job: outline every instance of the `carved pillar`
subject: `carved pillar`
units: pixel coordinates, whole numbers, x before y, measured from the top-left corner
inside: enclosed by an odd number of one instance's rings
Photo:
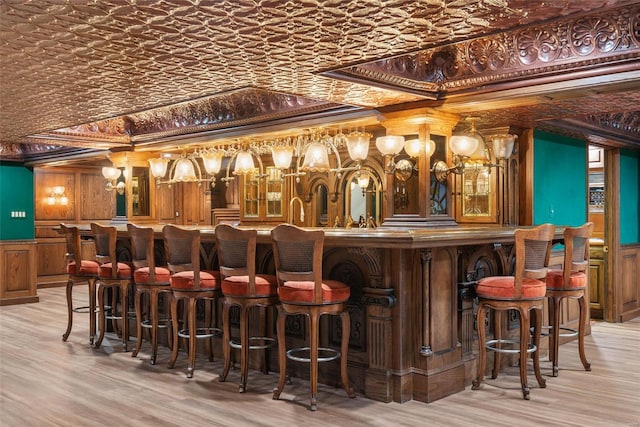
[[[422,250],[420,253],[422,276],[421,286],[422,292],[422,345],[419,353],[424,356],[431,356],[433,353],[430,343],[430,308],[429,285],[430,266],[429,265],[432,255],[431,250]]]

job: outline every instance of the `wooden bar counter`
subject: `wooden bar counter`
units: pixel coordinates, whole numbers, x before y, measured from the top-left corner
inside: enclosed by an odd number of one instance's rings
[[[477,346],[474,341],[473,285],[480,277],[509,274],[513,260],[514,228],[494,227],[456,227],[427,229],[353,229],[325,228],[325,248],[323,269],[325,277],[340,280],[351,286],[350,310],[352,322],[349,355],[349,375],[356,390],[369,398],[386,402],[415,400],[430,402],[463,390],[475,375]],[[258,271],[274,273],[269,227],[259,225],[259,230]],[[214,229],[210,227],[199,227],[202,233],[202,262],[206,269],[217,269]],[[324,316],[322,345],[339,346],[339,318]],[[305,320],[291,315],[287,323],[287,339],[294,343],[304,337]],[[339,365],[332,363],[321,364],[320,381],[328,384],[339,385]],[[120,237],[118,248],[120,260],[127,261],[128,243],[125,225],[118,225]],[[291,363],[291,375],[306,378],[308,369],[306,365]],[[277,359],[273,353],[270,368],[277,371]],[[153,225],[161,240],[162,224]],[[79,225],[85,234],[89,235],[89,226]],[[556,235],[561,237],[563,229],[557,228]]]

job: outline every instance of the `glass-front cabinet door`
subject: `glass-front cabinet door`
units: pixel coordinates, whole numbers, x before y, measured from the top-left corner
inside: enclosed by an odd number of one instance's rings
[[[456,207],[456,222],[483,223],[495,223],[497,220],[496,189],[496,171],[487,166],[484,166],[482,160],[470,160],[465,163],[465,167],[462,173],[456,177],[456,183],[457,187],[456,196],[457,200]]]
[[[264,172],[260,177],[257,170],[255,174],[248,174],[242,177],[241,193],[241,220],[252,222],[282,222],[285,214],[284,205],[287,199],[286,194],[285,182],[282,175],[282,171],[272,166],[266,166]]]
[[[259,198],[260,196],[259,181],[256,175],[252,173],[244,176],[243,195],[243,216],[246,218],[259,218]]]
[[[266,216],[271,218],[276,217],[282,217],[283,213],[283,200],[282,196],[283,192],[283,179],[281,170],[274,167],[266,167]]]

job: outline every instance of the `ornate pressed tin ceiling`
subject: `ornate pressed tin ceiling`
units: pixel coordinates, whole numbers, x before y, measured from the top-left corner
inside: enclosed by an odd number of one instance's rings
[[[194,0],[148,1],[108,0],[81,2],[2,0],[0,6],[0,158],[19,159],[36,158],[55,150],[65,153],[147,143],[173,136],[238,128],[293,117],[299,118],[359,109],[382,109],[421,101],[463,115],[479,115],[485,127],[510,124],[542,128],[589,137],[602,131],[605,143],[610,139],[640,146],[638,129],[640,33],[639,1],[555,0],[547,3],[524,0],[428,0],[360,1]],[[489,93],[503,94],[509,105],[481,101]],[[575,123],[583,123],[589,134],[579,133]]]

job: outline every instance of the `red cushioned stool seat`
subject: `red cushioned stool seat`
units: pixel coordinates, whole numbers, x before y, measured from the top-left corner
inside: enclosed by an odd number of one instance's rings
[[[248,274],[243,276],[227,276],[222,282],[222,291],[225,296],[233,296],[246,297],[250,296],[249,278]],[[255,296],[273,296],[277,294],[277,281],[275,275],[257,274],[255,276]]]
[[[281,301],[292,303],[314,303],[315,282],[309,281],[286,281],[278,289],[278,294]],[[332,280],[323,279],[322,284],[322,304],[342,303],[348,301],[350,294],[350,287],[341,282]]]
[[[481,279],[476,286],[476,295],[480,297],[502,299],[514,299],[515,295],[514,276],[495,276]],[[524,278],[522,282],[522,299],[543,298],[546,294],[546,285],[544,281],[527,278]]]
[[[560,289],[564,288],[564,283],[563,270],[549,270],[547,275],[546,282],[546,287],[549,289]],[[587,284],[587,275],[583,272],[572,272],[569,278],[568,287],[572,289],[584,289]]]

